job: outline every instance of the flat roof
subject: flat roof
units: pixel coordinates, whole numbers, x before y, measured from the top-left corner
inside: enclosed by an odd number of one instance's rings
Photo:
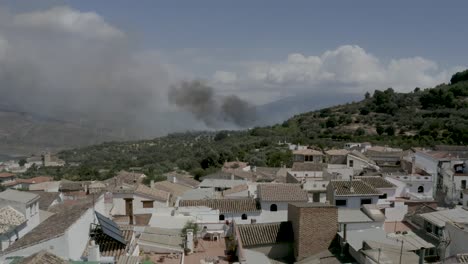
[[[442,210],[428,213],[420,214],[421,217],[427,221],[439,227],[445,227],[445,224],[448,222],[464,223],[468,223],[468,211],[467,211],[460,207],[453,208],[455,209]]]
[[[341,223],[362,223],[375,222],[370,218],[363,212],[359,209],[346,209],[342,208],[344,209],[338,209],[338,222]]]

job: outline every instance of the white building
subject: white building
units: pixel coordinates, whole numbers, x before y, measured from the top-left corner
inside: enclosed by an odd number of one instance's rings
[[[378,190],[363,181],[359,180],[352,180],[348,181],[332,180],[329,184],[327,188],[327,199],[330,204],[345,208],[354,209],[358,209],[362,206],[366,204],[377,204],[379,197],[381,194]]]
[[[18,235],[21,237],[23,236],[34,228],[39,225],[40,221],[39,210],[39,202],[40,197],[36,194],[9,189],[0,193],[0,207],[10,206],[20,213],[25,216],[26,220],[26,226],[19,231]]]
[[[261,209],[261,221],[258,222],[266,223],[288,221],[288,203],[293,202],[308,202],[308,197],[307,192],[304,191],[299,184],[259,184],[257,187],[257,196],[260,203]]]
[[[396,197],[400,197],[405,198],[412,200],[429,201],[433,201],[433,181],[431,175],[426,175],[414,174],[410,175],[404,173],[400,174],[386,175],[386,180],[396,185]]]
[[[94,204],[88,199],[81,201],[74,205],[59,205],[53,210],[54,214],[45,221],[14,243],[0,255],[0,262],[5,261],[6,258],[17,256],[29,256],[45,249],[61,258],[79,261],[85,250],[89,241],[90,225],[96,222],[94,211],[105,214],[104,200],[103,196],[97,197]]]
[[[154,208],[169,207],[170,193],[160,190],[150,188],[142,184],[132,185],[127,185],[125,184],[114,189],[112,196],[113,206],[111,213],[113,215],[125,215],[130,217],[130,223],[134,223],[132,221],[133,215],[138,214],[154,213]]]
[[[380,176],[355,176],[354,179],[358,179],[363,181],[369,185],[375,188],[380,194],[378,202],[379,205],[386,206],[390,205],[390,202],[394,201],[397,196],[396,189],[397,191],[397,186],[394,184],[388,181],[384,178]]]
[[[370,169],[378,170],[380,169],[376,164],[376,163],[361,153],[356,151],[353,151],[348,154],[346,163],[349,168],[353,168],[354,172],[354,176],[358,174],[365,169],[371,168]]]
[[[464,196],[463,190],[467,189],[468,175],[468,162],[458,161],[451,161],[453,162],[444,163],[440,169],[440,173],[442,177],[443,185],[443,189],[445,196],[446,202],[452,202],[457,204],[462,203]]]
[[[185,212],[190,211],[190,214],[195,216],[206,224],[219,224],[225,221],[234,221],[238,224],[247,224],[261,222],[261,211],[257,204],[256,200],[251,198],[245,199],[220,199],[198,200],[183,200],[179,202],[179,212]],[[200,207],[206,207],[219,212],[218,219],[213,219],[213,212],[204,210],[200,211]]]
[[[20,233],[24,233],[24,229],[26,228],[27,222],[26,217],[21,213],[9,205],[4,207],[0,208],[0,251],[3,251],[20,238]]]

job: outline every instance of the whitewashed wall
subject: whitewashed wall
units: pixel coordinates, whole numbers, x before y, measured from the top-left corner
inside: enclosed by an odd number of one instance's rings
[[[257,220],[257,223],[265,223],[278,222],[287,221],[288,215],[288,203],[286,202],[261,202],[261,209],[262,207],[260,221]],[[270,208],[271,204],[276,204],[277,206],[278,211],[274,212],[270,211]]]
[[[143,208],[143,204],[142,201],[149,201],[155,199],[144,196],[135,194],[133,196],[132,194],[114,193],[113,196],[113,204],[112,215],[126,215],[125,206],[125,202],[124,198],[133,198],[133,214],[146,214],[155,212],[155,208],[168,207],[168,202],[164,202],[156,201],[153,202],[153,208]]]

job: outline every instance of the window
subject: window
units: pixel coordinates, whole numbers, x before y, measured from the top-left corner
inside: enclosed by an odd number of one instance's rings
[[[220,215],[219,216],[219,221],[221,221],[225,220],[225,216],[222,214]]]
[[[313,202],[320,202],[320,193],[313,193]]]
[[[347,204],[347,200],[335,200],[335,205],[338,206],[346,206]]]
[[[154,201],[142,201],[143,207],[144,208],[153,208]]]
[[[305,176],[308,177],[308,174],[306,172]]]
[[[322,187],[325,188],[326,186],[326,184],[322,184]]]
[[[246,214],[242,214],[241,219],[243,220],[247,220],[247,215]]]
[[[424,191],[424,187],[423,186],[419,186],[418,189],[418,193],[423,193]]]
[[[361,205],[367,204],[371,204],[372,203],[372,199],[367,198],[365,199],[361,199]]]
[[[353,165],[354,161],[353,160],[349,160],[349,167],[353,167],[354,163]]]
[[[380,199],[386,199],[387,197],[387,193],[384,193],[380,195],[379,198]]]
[[[461,183],[461,189],[466,189],[466,180],[462,180]]]
[[[427,233],[431,233],[433,232],[433,228],[431,223],[427,222],[425,222],[425,229]]]
[[[463,199],[463,192],[460,192],[460,199]]]
[[[277,205],[275,204],[271,204],[270,209],[270,211],[275,212],[277,211]]]

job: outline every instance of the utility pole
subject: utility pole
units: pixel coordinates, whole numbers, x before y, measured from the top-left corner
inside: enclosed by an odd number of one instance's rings
[[[401,246],[400,255],[399,264],[403,263],[402,262],[402,257],[404,240],[401,241]]]

